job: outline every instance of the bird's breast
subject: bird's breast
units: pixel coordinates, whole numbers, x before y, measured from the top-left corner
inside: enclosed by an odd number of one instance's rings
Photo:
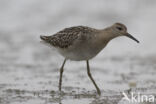
[[[88,60],[94,57],[105,47],[107,43],[103,42],[95,41],[97,40],[91,40],[93,41],[78,42],[74,44],[70,47],[66,49],[60,49],[59,51],[65,58],[77,61],[86,60]]]

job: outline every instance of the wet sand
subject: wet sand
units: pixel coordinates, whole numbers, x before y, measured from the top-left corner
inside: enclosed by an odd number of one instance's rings
[[[67,61],[63,78],[63,91],[61,96],[58,90],[59,68],[63,60],[64,59],[54,51],[34,40],[30,37],[25,36],[25,38],[19,37],[21,39],[18,43],[13,36],[9,37],[6,35],[1,35],[1,45],[6,47],[1,47],[0,62],[0,100],[1,104],[51,104],[59,103],[66,104],[99,104],[116,104],[120,101],[123,96],[122,93],[123,91],[127,92],[133,86],[133,92],[139,92],[143,94],[151,94],[156,95],[156,63],[155,65],[156,58],[153,56],[147,56],[143,57],[135,56],[128,56],[120,57],[122,56],[106,57],[98,57],[92,60],[91,61],[91,71],[97,83],[102,91],[102,96],[100,97],[97,96],[96,91],[93,85],[87,75],[85,62]],[[28,39],[30,42],[23,41]],[[7,41],[3,39],[7,37]]]
[[[15,2],[9,2],[2,0],[0,3],[1,7],[0,8],[1,12],[0,25],[0,104],[129,104],[126,102],[122,102],[123,95],[122,91],[130,95],[130,92],[139,92],[142,94],[156,96],[156,50],[155,46],[150,44],[156,44],[155,40],[156,32],[153,26],[156,24],[154,21],[155,17],[154,11],[156,7],[154,2],[149,3],[140,1],[126,2],[123,1],[119,2],[108,2],[108,6],[102,2],[91,2],[86,7],[85,3],[89,2],[89,0],[80,6],[80,1],[74,2],[70,0],[62,2],[53,1],[44,2],[35,0],[22,2],[17,1]],[[119,38],[115,39],[95,58],[89,61],[92,74],[102,92],[101,97],[97,96],[94,86],[87,75],[86,65],[85,61],[79,62],[69,60],[65,66],[65,70],[63,78],[62,95],[58,92],[59,69],[63,61],[63,59],[55,50],[41,44],[39,37],[42,34],[52,34],[67,26],[80,25],[78,24],[102,28],[118,21],[124,22],[128,26],[130,33],[138,38],[142,43],[138,44],[126,38]],[[121,8],[115,9],[109,7],[115,6],[116,3],[127,8],[126,10]],[[138,8],[139,3],[143,3]],[[109,8],[110,12],[106,11]],[[135,17],[131,16],[135,14]],[[92,6],[96,5],[96,7]]]

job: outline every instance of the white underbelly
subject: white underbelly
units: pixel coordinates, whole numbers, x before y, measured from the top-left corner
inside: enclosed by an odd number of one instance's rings
[[[58,49],[59,53],[67,59],[78,61],[84,60],[88,60],[96,56],[103,48],[104,47],[97,47],[89,45],[83,46],[85,45],[81,46],[78,46],[73,48],[73,47],[66,49]]]

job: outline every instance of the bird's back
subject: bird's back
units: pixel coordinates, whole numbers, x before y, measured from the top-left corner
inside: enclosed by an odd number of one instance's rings
[[[81,40],[85,40],[84,41],[90,36],[98,30],[89,27],[83,26],[74,26],[76,27],[72,27],[66,28],[60,31],[53,35],[49,36],[41,36],[40,38],[44,41],[48,43],[49,43],[55,47],[63,48],[67,48],[73,44],[77,39]]]

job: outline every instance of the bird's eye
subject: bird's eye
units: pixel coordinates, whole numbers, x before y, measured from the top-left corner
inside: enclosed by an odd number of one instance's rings
[[[116,27],[119,31],[124,30],[120,27]]]

